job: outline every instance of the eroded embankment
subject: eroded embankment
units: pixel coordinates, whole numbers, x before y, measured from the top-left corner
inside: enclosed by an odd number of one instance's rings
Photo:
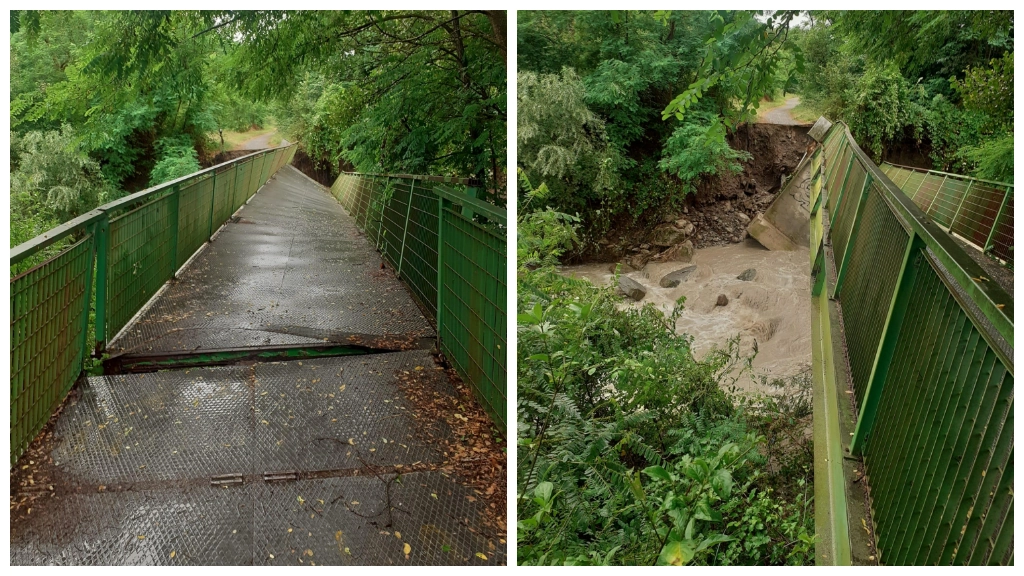
[[[678,298],[686,297],[684,310],[676,324],[677,332],[692,335],[694,355],[699,358],[715,347],[724,348],[730,339],[739,336],[741,355],[748,356],[758,349],[753,364],[753,374],[743,374],[736,383],[743,391],[768,392],[768,388],[761,383],[762,378],[787,380],[808,371],[811,363],[810,319],[809,254],[806,248],[793,251],[768,251],[751,238],[739,243],[696,249],[692,262],[648,263],[642,271],[625,272],[625,276],[637,281],[646,289],[646,296],[641,301],[624,300],[623,306],[641,306],[652,302],[668,316]],[[603,287],[613,281],[612,265],[600,263],[562,267],[561,273],[587,279]],[[677,287],[663,288],[659,284],[665,274],[695,266]],[[754,270],[753,278],[748,280],[737,278],[750,269]],[[728,303],[719,306],[719,295],[724,295]]]

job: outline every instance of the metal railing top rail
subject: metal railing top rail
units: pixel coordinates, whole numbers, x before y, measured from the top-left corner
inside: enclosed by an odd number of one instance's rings
[[[483,200],[468,195],[464,193],[441,186],[435,186],[434,191],[440,196],[448,200],[459,204],[485,216],[490,221],[503,226],[507,226],[507,210],[501,208]]]
[[[1013,321],[1013,300],[1011,295],[995,282],[987,279],[985,272],[948,233],[935,223],[876,166],[857,144],[845,123],[840,121],[835,123],[830,131],[840,129],[845,131],[846,140],[851,150],[874,181],[879,182],[885,191],[885,197],[902,223],[918,234],[952,278],[973,302],[999,335],[1013,348],[1014,344]]]
[[[453,184],[457,184],[467,186],[480,186],[482,182],[476,178],[462,178],[451,176],[419,175],[411,174],[368,173],[360,172],[347,172],[343,171],[342,174],[353,176],[384,177],[389,177],[442,183]]]
[[[258,150],[244,156],[227,161],[143,190],[104,204],[84,214],[43,233],[17,246],[10,249],[11,266],[21,261],[102,218],[104,214],[145,199],[150,196],[161,193],[174,186],[207,174],[212,174],[230,165],[243,162],[261,154],[295,145],[291,143],[273,148]]]
[[[894,167],[919,172],[943,176],[953,177],[964,180],[971,180],[989,184],[1000,187],[1008,187],[1012,189],[1015,185],[1012,183],[988,180],[966,175],[952,173],[948,173],[936,170],[903,165],[890,162],[884,162],[881,164],[887,164]]]

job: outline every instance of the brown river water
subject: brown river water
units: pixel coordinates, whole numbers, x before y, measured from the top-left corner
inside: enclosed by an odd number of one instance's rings
[[[677,332],[692,335],[694,356],[700,358],[714,347],[724,348],[730,338],[740,335],[741,354],[751,355],[756,342],[758,352],[753,362],[753,374],[741,374],[735,384],[742,390],[753,392],[767,391],[759,382],[761,377],[787,379],[808,371],[811,364],[811,340],[809,267],[809,252],[806,247],[792,252],[767,250],[750,238],[741,243],[703,248],[696,251],[692,262],[648,263],[644,270],[625,273],[647,289],[647,295],[639,302],[626,301],[623,306],[638,306],[653,302],[668,316],[679,296],[686,296],[684,310],[676,325]],[[613,280],[608,263],[562,266],[562,274],[586,279],[598,285],[607,285]],[[696,264],[696,268],[684,282],[673,288],[661,288],[658,283],[665,274]],[[749,268],[756,269],[756,277],[751,281],[740,280],[736,277]],[[719,294],[725,294],[728,300],[727,306],[716,306]]]

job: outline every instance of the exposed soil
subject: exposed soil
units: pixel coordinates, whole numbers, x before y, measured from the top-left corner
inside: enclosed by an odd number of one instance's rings
[[[310,178],[324,186],[329,187],[333,184],[338,175],[343,171],[353,171],[354,167],[343,160],[339,160],[335,166],[314,161],[305,151],[300,143],[292,162],[292,166],[299,170]]]
[[[783,178],[790,176],[812,143],[807,135],[808,127],[764,124],[749,124],[740,127],[728,140],[733,148],[749,152],[754,157],[743,164],[744,171],[739,174],[728,173],[701,183],[695,197],[689,201],[684,211],[696,228],[693,243],[698,248],[740,241],[744,238],[746,225],[741,214],[750,219],[768,208],[782,189]]]
[[[627,217],[615,223],[605,237],[586,249],[571,263],[629,261],[638,269],[649,260],[677,260],[681,246],[666,246],[657,242],[657,228],[663,231],[673,223],[684,230],[689,230],[686,221],[694,226],[686,238],[696,249],[741,242],[746,238],[746,226],[754,216],[767,210],[781,190],[785,177],[789,177],[812,143],[807,135],[808,127],[767,124],[747,124],[739,127],[728,139],[730,147],[751,153],[752,159],[742,163],[743,171],[737,174],[730,172],[706,179],[698,184],[696,193],[685,197],[681,211],[663,211],[660,218],[652,217],[640,223]]]

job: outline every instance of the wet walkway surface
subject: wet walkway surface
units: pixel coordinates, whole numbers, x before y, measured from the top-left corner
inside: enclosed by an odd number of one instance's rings
[[[187,564],[191,565],[406,564],[505,564],[505,537],[488,521],[482,494],[448,471],[446,446],[455,433],[445,419],[425,417],[415,399],[427,395],[458,402],[455,387],[428,350],[413,348],[398,352],[92,377],[73,391],[52,428],[18,465],[33,466],[23,491],[32,493],[27,503],[11,510],[11,564]],[[380,267],[380,259],[332,197],[292,168],[286,167],[240,211],[241,221],[229,224],[114,344],[122,351],[172,351],[349,340],[353,334],[392,339],[433,335],[431,328],[399,281]]]
[[[276,345],[321,344],[325,342],[355,343],[382,338],[400,340],[434,336],[434,332],[402,284],[389,269],[382,269],[382,259],[335,199],[293,167],[285,166],[239,213],[238,222],[229,222],[141,317],[108,345],[111,353],[143,354]]]

